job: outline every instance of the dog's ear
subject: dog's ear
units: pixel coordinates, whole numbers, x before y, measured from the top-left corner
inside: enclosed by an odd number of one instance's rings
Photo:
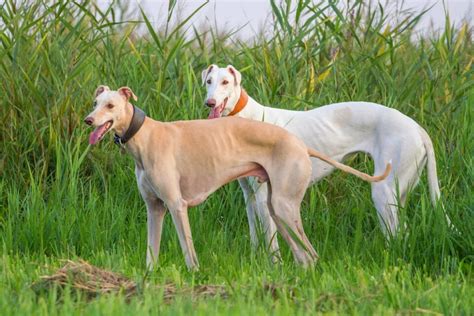
[[[127,101],[131,98],[133,98],[133,100],[137,101],[138,98],[137,97],[129,87],[122,87],[118,89],[118,91]]]
[[[227,69],[229,72],[234,78],[234,85],[239,86],[240,86],[241,82],[241,74],[236,68],[231,65],[229,65],[228,64]]]
[[[218,68],[218,66],[214,64],[210,64],[205,70],[203,70],[201,75],[202,77],[202,85],[204,85],[206,81],[207,76],[213,71],[213,70]]]
[[[110,88],[107,86],[103,85],[99,85],[97,89],[95,91],[95,97],[99,96],[102,93],[106,91],[110,91]]]

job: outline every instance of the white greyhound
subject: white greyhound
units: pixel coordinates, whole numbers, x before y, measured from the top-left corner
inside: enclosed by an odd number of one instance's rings
[[[307,146],[323,152],[337,161],[342,161],[347,155],[357,152],[369,153],[374,162],[376,174],[383,172],[386,164],[392,159],[393,171],[386,180],[372,184],[372,196],[384,234],[388,237],[396,234],[399,223],[397,211],[397,193],[401,206],[405,203],[407,192],[418,183],[421,172],[427,162],[428,181],[432,203],[436,203],[440,196],[433,145],[426,131],[412,119],[396,110],[378,104],[365,102],[346,102],[327,105],[308,111],[293,111],[263,106],[250,97],[241,86],[241,73],[229,64],[226,68],[220,68],[216,65],[211,65],[202,72],[202,79],[207,88],[206,105],[211,108],[209,118],[217,118],[223,116],[235,116],[269,123],[283,127],[303,140]],[[266,242],[272,252],[277,253],[279,248],[275,237],[276,228],[271,218],[266,204],[267,188],[266,184],[259,184],[249,178],[238,180],[244,193],[250,229],[251,239],[254,246],[258,243],[256,231],[256,212],[259,217],[265,231]],[[313,165],[311,183],[315,183],[332,172],[333,167],[317,159],[311,159]]]

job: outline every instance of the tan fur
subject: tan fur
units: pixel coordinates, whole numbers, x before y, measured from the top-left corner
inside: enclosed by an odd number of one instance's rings
[[[142,127],[125,146],[136,162],[136,177],[141,194],[147,206],[148,218],[148,246],[147,261],[148,267],[152,268],[158,257],[165,207],[169,209],[178,233],[180,242],[188,268],[193,269],[198,268],[198,260],[194,249],[187,211],[188,207],[198,205],[217,189],[230,181],[247,176],[257,176],[263,181],[268,181],[269,190],[268,203],[271,215],[283,237],[289,245],[297,262],[305,266],[313,264],[318,257],[304,232],[300,216],[300,205],[311,177],[311,162],[308,154],[328,162],[338,168],[356,175],[367,181],[378,181],[384,177],[372,177],[335,161],[318,152],[307,148],[303,142],[280,127],[247,119],[235,118],[224,118],[217,120],[200,120],[165,123],[153,120],[147,117]],[[132,106],[127,100],[134,95],[131,91],[125,94],[115,91],[103,90],[96,98],[97,106],[87,119],[93,119],[93,125],[98,126],[112,120],[112,129],[120,135],[125,132],[132,118]],[[113,102],[113,108],[106,107]]]

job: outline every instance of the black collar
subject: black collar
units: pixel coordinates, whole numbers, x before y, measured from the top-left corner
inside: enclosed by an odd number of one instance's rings
[[[133,105],[133,114],[131,122],[127,130],[122,137],[121,137],[116,134],[114,136],[114,143],[118,145],[123,145],[126,143],[136,134],[143,124],[146,116],[145,112],[138,108]]]

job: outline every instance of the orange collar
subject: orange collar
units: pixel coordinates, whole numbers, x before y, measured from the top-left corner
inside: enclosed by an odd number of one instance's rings
[[[233,116],[240,112],[247,104],[248,102],[248,95],[244,89],[242,87],[241,89],[241,93],[239,99],[236,104],[234,108],[231,113],[228,114],[228,116]]]

